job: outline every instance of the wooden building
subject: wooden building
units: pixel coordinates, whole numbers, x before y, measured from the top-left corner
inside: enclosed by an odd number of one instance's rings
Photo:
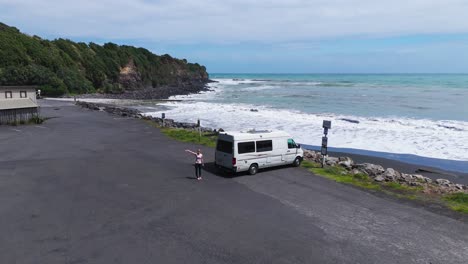
[[[36,98],[36,86],[0,86],[0,124],[8,124],[26,122],[30,120],[33,117],[38,115],[38,106]]]

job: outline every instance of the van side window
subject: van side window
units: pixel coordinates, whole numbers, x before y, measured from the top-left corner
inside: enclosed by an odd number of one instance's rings
[[[263,141],[256,141],[256,146],[257,152],[273,151],[272,150],[272,140],[265,140]]]
[[[296,148],[296,144],[293,139],[288,139],[288,147],[289,149]]]
[[[216,146],[217,151],[223,152],[228,154],[232,154],[233,144],[233,142],[226,141],[222,140],[218,140],[217,143],[217,148]]]
[[[239,154],[250,153],[255,152],[255,142],[251,141],[252,142],[246,142],[238,143],[238,152]]]

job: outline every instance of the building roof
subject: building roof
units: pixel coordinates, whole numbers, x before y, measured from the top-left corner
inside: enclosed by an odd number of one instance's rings
[[[39,87],[37,86],[32,85],[30,86],[0,86],[0,89],[5,90],[19,90],[24,89],[22,90],[27,89],[35,89]]]
[[[14,99],[0,100],[0,110],[18,109],[29,108],[37,108],[38,106],[37,104],[30,99],[28,98],[24,98],[22,99]]]

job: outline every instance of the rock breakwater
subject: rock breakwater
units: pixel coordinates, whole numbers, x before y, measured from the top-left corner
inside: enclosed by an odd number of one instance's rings
[[[368,163],[361,163],[357,164],[349,157],[325,157],[325,164],[328,166],[342,166],[352,174],[363,174],[367,175],[376,182],[393,182],[409,186],[421,186],[424,193],[446,194],[460,192],[468,193],[468,185],[458,184],[452,182],[446,179],[440,179],[432,180],[431,178],[418,174],[412,174],[402,173],[392,168],[385,168],[380,165]],[[304,159],[310,161],[317,163],[321,163],[323,157],[321,153],[311,150],[304,150]]]
[[[164,119],[156,117],[151,117],[143,115],[141,111],[132,108],[113,105],[100,103],[93,103],[81,101],[77,101],[76,104],[84,108],[93,110],[106,112],[111,114],[120,116],[125,117],[142,119],[149,120],[155,122],[158,126],[162,127],[171,128],[179,128],[193,130],[198,130],[199,129],[203,132],[216,132],[216,130],[210,128],[202,127],[199,128],[196,123],[181,122],[177,122],[172,119]]]

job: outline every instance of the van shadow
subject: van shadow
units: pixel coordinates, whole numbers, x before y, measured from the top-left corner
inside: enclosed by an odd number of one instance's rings
[[[232,178],[250,176],[254,176],[256,175],[251,175],[247,172],[242,172],[236,173],[216,168],[214,162],[207,162],[209,163],[205,163],[203,168],[201,169],[219,177],[226,178]],[[291,165],[281,165],[283,166],[278,166],[261,169],[257,174],[261,174],[266,172],[279,170],[287,168],[292,168]]]
[[[231,178],[235,177],[240,176],[240,174],[236,174],[232,172],[227,171],[220,169],[219,169],[215,166],[214,162],[206,162],[202,168],[202,170],[203,170],[219,177],[227,178]]]

